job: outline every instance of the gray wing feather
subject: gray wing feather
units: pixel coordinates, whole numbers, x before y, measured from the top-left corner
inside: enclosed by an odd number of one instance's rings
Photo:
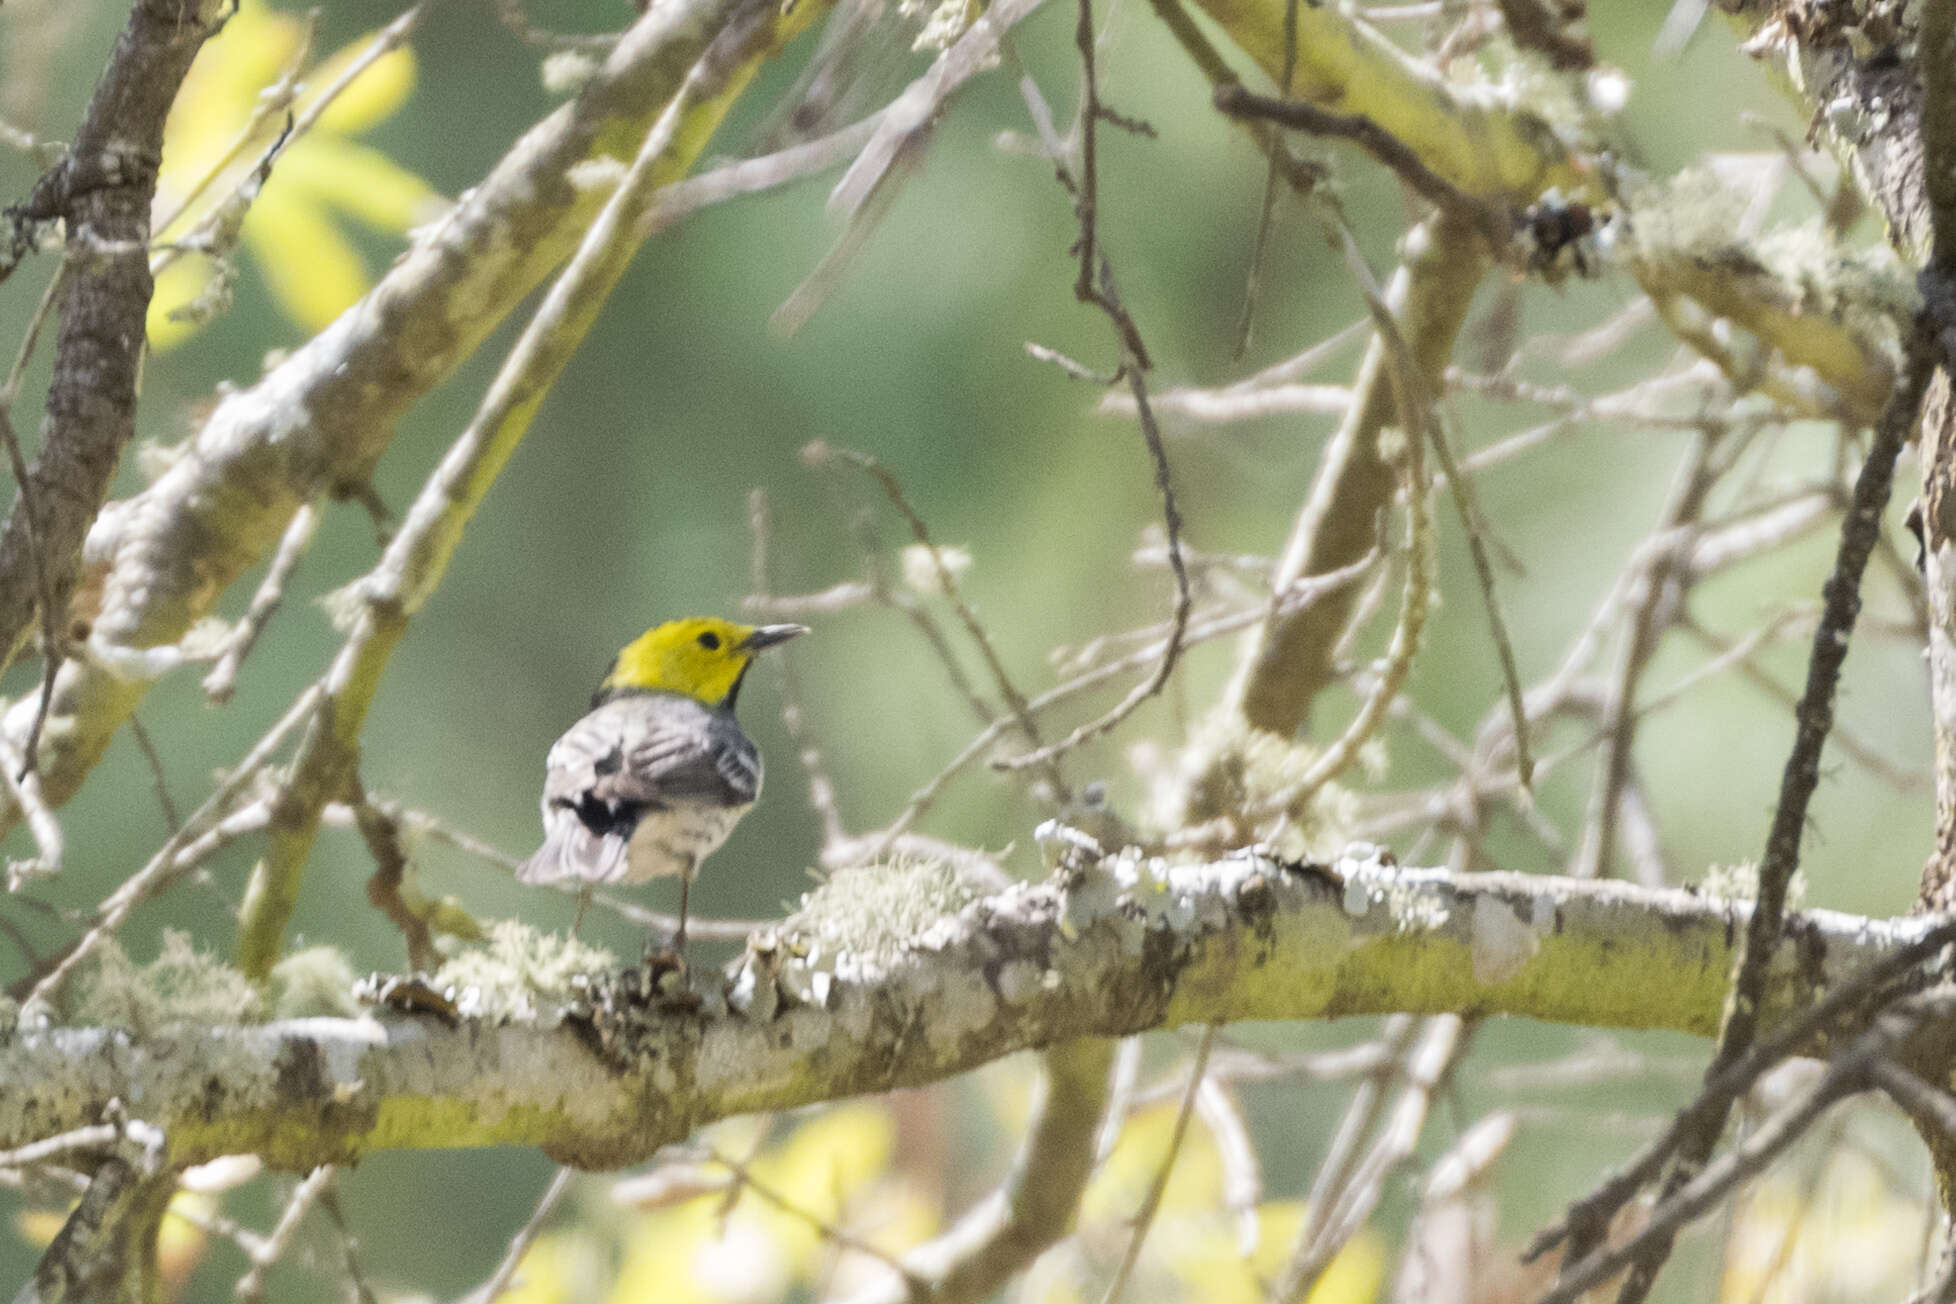
[[[705,729],[697,733],[689,731],[682,738],[663,732],[648,736],[642,745],[630,753],[627,770],[655,777],[656,795],[668,802],[692,802],[723,806],[745,806],[758,799],[762,774],[759,753],[731,716],[723,712],[706,712]]]
[[[549,751],[542,804],[545,844],[517,871],[525,883],[567,879],[618,882],[628,871],[628,846],[639,819],[649,812],[682,806],[745,807],[758,797],[762,775],[760,756],[729,712],[715,711],[683,697],[623,697],[596,708],[565,733]]]

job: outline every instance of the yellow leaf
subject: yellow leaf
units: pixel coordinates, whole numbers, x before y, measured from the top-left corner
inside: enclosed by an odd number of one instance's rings
[[[888,1111],[879,1105],[857,1104],[826,1110],[804,1124],[780,1147],[761,1157],[754,1166],[755,1176],[800,1208],[827,1219],[836,1215],[839,1201],[885,1171],[895,1140],[894,1122]]]
[[[1090,1185],[1082,1204],[1082,1219],[1088,1222],[1122,1221],[1131,1218],[1154,1181],[1167,1153],[1180,1100],[1141,1111],[1128,1120],[1109,1158]],[[1163,1212],[1219,1207],[1221,1199],[1221,1163],[1215,1148],[1205,1129],[1192,1125],[1187,1131],[1163,1196]]]
[[[200,293],[210,276],[209,262],[200,255],[190,254],[177,258],[157,276],[146,319],[146,330],[149,346],[155,352],[167,351],[186,340],[201,328],[195,323],[171,320],[169,314],[174,310],[191,302]]]
[[[417,65],[412,47],[399,46],[376,59],[325,108],[317,127],[333,134],[359,134],[384,120],[397,111],[411,93],[417,78]],[[309,72],[296,111],[301,113],[333,84],[372,45],[372,32],[346,45]]]
[[[633,1224],[619,1272],[605,1298],[611,1304],[640,1304],[655,1300],[662,1304],[707,1304],[713,1298],[702,1289],[692,1266],[697,1252],[716,1236],[717,1200],[696,1200],[645,1215]]]
[[[209,1195],[180,1191],[169,1202],[170,1216],[166,1216],[159,1228],[156,1258],[158,1269],[166,1281],[180,1284],[186,1280],[202,1260],[209,1244],[209,1234],[191,1218],[207,1218],[216,1211],[217,1200]]]
[[[265,273],[267,288],[288,317],[309,330],[321,329],[360,297],[369,284],[363,261],[324,214],[296,192],[268,186],[255,203],[243,232]]]
[[[1309,1304],[1367,1304],[1376,1298],[1384,1282],[1387,1255],[1379,1238],[1369,1230],[1363,1230],[1338,1253],[1308,1297]],[[1272,1281],[1279,1275],[1302,1226],[1308,1206],[1303,1200],[1267,1202],[1256,1209],[1259,1225],[1258,1246],[1248,1265],[1259,1281]]]
[[[570,1237],[560,1233],[545,1233],[537,1238],[518,1264],[512,1287],[500,1297],[502,1304],[570,1304],[573,1298],[575,1248]]]
[[[45,1246],[52,1241],[67,1219],[67,1213],[50,1210],[23,1210],[15,1215],[15,1229],[22,1239],[33,1245]]]
[[[289,151],[275,167],[269,188],[288,186],[318,202],[329,203],[377,229],[396,233],[438,215],[446,203],[427,183],[380,152],[340,139],[314,136]]]
[[[166,124],[163,155],[170,170],[179,173],[215,158],[248,119],[260,90],[277,79],[296,52],[304,29],[302,20],[267,9],[255,0],[244,0],[219,33],[198,54],[179,91]]]
[[[1751,1188],[1733,1221],[1727,1242],[1724,1275],[1717,1298],[1723,1301],[1765,1300],[1768,1304],[1792,1304],[1800,1300],[1900,1298],[1908,1293],[1923,1230],[1920,1201],[1898,1192],[1884,1174],[1865,1157],[1843,1148],[1830,1158],[1810,1198],[1801,1175],[1774,1173]]]
[[[1377,1237],[1367,1232],[1355,1237],[1333,1259],[1307,1298],[1307,1304],[1373,1304],[1385,1280],[1386,1255]]]

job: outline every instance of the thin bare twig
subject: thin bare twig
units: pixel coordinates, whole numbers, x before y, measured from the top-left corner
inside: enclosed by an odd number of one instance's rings
[[[1183,643],[1192,645],[1242,631],[1267,618],[1273,609],[1283,615],[1299,610],[1357,580],[1375,566],[1380,555],[1375,550],[1348,566],[1326,574],[1302,578],[1274,598],[1270,607],[1260,606],[1197,624],[1184,633]],[[949,782],[979,757],[1002,736],[1008,726],[1002,719],[981,730],[956,756],[912,794],[901,813],[880,833],[872,858],[882,855],[928,809]],[[1166,635],[1158,642],[1076,676],[1033,698],[1027,705],[1035,715],[1077,695],[1097,687],[1121,675],[1157,663],[1165,653]]]
[[[946,561],[921,515],[909,502],[898,479],[880,461],[867,453],[816,443],[804,448],[803,459],[817,465],[836,460],[858,469],[874,481],[908,525],[914,539],[931,561],[934,579],[985,662],[997,690],[1009,708],[1014,723],[1032,744],[1041,745],[1040,731],[1027,706],[1027,700],[1014,683],[987,631],[963,596],[954,570]],[[1053,786],[1055,799],[1064,802],[1071,797],[1055,760],[1042,761],[1045,779]]]
[[[1788,1147],[1805,1135],[1815,1120],[1836,1102],[1873,1087],[1873,1068],[1931,1017],[1947,1017],[1951,993],[1924,993],[1879,1016],[1874,1026],[1834,1058],[1817,1080],[1795,1092],[1791,1099],[1738,1146],[1698,1170],[1659,1199],[1645,1226],[1622,1245],[1567,1261],[1561,1279],[1536,1304],[1575,1304],[1589,1290],[1629,1268],[1620,1296],[1633,1290],[1648,1290],[1649,1278],[1640,1270],[1660,1246],[1665,1254],[1680,1229],[1709,1210],[1736,1185],[1764,1170]]]
[[[333,1182],[337,1170],[332,1165],[320,1165],[312,1170],[292,1193],[272,1230],[250,1254],[251,1267],[234,1288],[237,1299],[253,1304],[265,1298],[265,1280],[270,1268],[283,1256],[304,1217]]]
[[[1613,1219],[1650,1182],[1656,1178],[1690,1133],[1705,1125],[1692,1111],[1709,1111],[1719,1099],[1729,1103],[1745,1093],[1763,1074],[1824,1034],[1831,1040],[1849,1030],[1868,1007],[1885,1001],[1894,986],[1956,939],[1956,919],[1946,919],[1914,942],[1845,979],[1809,1009],[1735,1060],[1657,1137],[1598,1188],[1572,1206],[1561,1222],[1540,1232],[1524,1253],[1524,1261],[1532,1261],[1565,1241],[1572,1247],[1564,1261],[1574,1262],[1600,1243]]]
[[[7,1151],[0,1151],[0,1168],[20,1168],[42,1163],[77,1150],[98,1149],[112,1144],[122,1136],[122,1127],[112,1123],[102,1123],[79,1128]]]
[[[349,1296],[354,1304],[376,1304],[376,1296],[365,1280],[358,1256],[358,1247],[341,1206],[336,1185],[329,1185],[323,1191],[318,1202],[336,1231],[342,1252],[343,1270],[347,1282]]]
[[[1232,117],[1261,119],[1318,135],[1346,139],[1358,144],[1437,208],[1475,229],[1497,254],[1511,242],[1513,224],[1509,216],[1488,202],[1459,189],[1426,165],[1417,152],[1366,117],[1331,112],[1308,103],[1260,96],[1239,85],[1217,86],[1213,99],[1218,110]]]
[[[410,905],[403,895],[408,866],[397,820],[367,799],[357,773],[348,779],[347,803],[352,809],[356,825],[375,867],[367,885],[367,899],[399,928],[405,940],[410,972],[430,972],[437,962],[432,932],[426,919]]]
[[[995,769],[1014,770],[1053,764],[1058,756],[1112,730],[1166,685],[1180,656],[1193,607],[1192,587],[1183,557],[1182,522],[1163,440],[1150,404],[1144,374],[1153,365],[1138,328],[1122,301],[1110,262],[1098,241],[1098,123],[1122,120],[1100,100],[1091,0],[1080,0],[1074,38],[1082,65],[1081,164],[1077,178],[1068,169],[1065,150],[1052,139],[1050,113],[1030,75],[1019,78],[1030,115],[1040,128],[1052,164],[1062,184],[1073,194],[1080,233],[1076,246],[1079,268],[1074,287],[1076,299],[1100,309],[1114,329],[1121,361],[1115,375],[1127,382],[1151,460],[1164,523],[1169,564],[1176,584],[1169,634],[1155,669],[1108,712],[1075,728],[1063,739],[1015,757],[994,759]]]
[[[1266,162],[1264,187],[1245,280],[1244,296],[1233,356],[1239,360],[1246,355],[1251,343],[1265,260],[1273,227],[1281,173],[1278,151],[1272,149]],[[1287,100],[1292,93],[1297,57],[1297,0],[1286,0],[1282,32],[1282,67],[1276,84],[1279,98]]]
[[[1433,1097],[1462,1052],[1463,1020],[1450,1014],[1420,1021],[1418,1041],[1408,1041],[1402,1057],[1404,1080],[1397,1102],[1374,1144],[1360,1162],[1355,1148],[1348,1148],[1333,1183],[1314,1183],[1313,1195],[1325,1202],[1321,1213],[1314,1198],[1312,1211],[1269,1295],[1276,1304],[1306,1299],[1330,1263],[1372,1215],[1390,1177],[1412,1156],[1423,1132]],[[1370,1101],[1382,1104],[1382,1095],[1373,1094]]]
[[[260,586],[254,594],[242,619],[232,632],[202,686],[208,698],[215,703],[225,703],[234,695],[240,665],[282,602],[285,589],[300,560],[309,549],[322,518],[318,503],[304,503],[293,513]]]
[[[1748,1051],[1756,1035],[1768,964],[1783,929],[1788,886],[1799,863],[1809,801],[1820,777],[1820,756],[1832,724],[1838,680],[1861,603],[1860,585],[1892,486],[1895,460],[1913,432],[1935,360],[1931,326],[1925,321],[1905,340],[1905,362],[1897,387],[1875,430],[1842,530],[1834,570],[1824,588],[1825,609],[1813,640],[1806,687],[1796,711],[1796,740],[1785,766],[1780,793],[1758,874],[1758,895],[1739,948],[1719,1040],[1706,1074],[1706,1108],[1688,1110],[1692,1118],[1662,1189],[1661,1202],[1671,1201],[1692,1184],[1717,1145],[1732,1100],[1712,1084]],[[1670,1251],[1671,1237],[1657,1232],[1646,1237],[1620,1294],[1620,1304],[1643,1301]]]
[[[166,832],[174,833],[181,828],[182,822],[175,802],[170,793],[161,757],[148,731],[133,712],[129,718],[132,737],[150,772],[151,783],[166,824]]]
[[[769,1184],[756,1180],[747,1164],[710,1146],[703,1148],[703,1153],[715,1162],[727,1168],[735,1177],[734,1194],[749,1191],[765,1202],[816,1230],[823,1239],[840,1249],[869,1257],[895,1273],[914,1292],[921,1294],[925,1285],[901,1259],[850,1233],[815,1212],[804,1207]]]
[[[1418,1024],[1411,1016],[1397,1015],[1388,1019],[1377,1042],[1378,1063],[1352,1093],[1316,1172],[1306,1204],[1306,1216],[1295,1237],[1286,1264],[1305,1262],[1327,1226],[1339,1192],[1349,1184],[1366,1138],[1372,1133],[1385,1108],[1390,1079],[1402,1070],[1412,1047]],[[1294,1293],[1280,1279],[1272,1284],[1267,1298],[1281,1302]]]
[[[1515,655],[1506,624],[1486,546],[1486,526],[1469,479],[1462,475],[1447,438],[1444,421],[1427,421],[1431,442],[1466,536],[1509,702],[1518,788],[1525,802],[1532,789],[1534,766],[1528,742],[1527,714]]]
[[[1297,782],[1264,806],[1270,810],[1293,808],[1344,772],[1383,722],[1391,703],[1407,679],[1420,642],[1432,595],[1431,556],[1433,541],[1423,457],[1432,411],[1417,370],[1396,322],[1347,225],[1338,224],[1344,256],[1372,316],[1377,339],[1386,352],[1387,370],[1403,428],[1410,433],[1405,445],[1407,541],[1406,568],[1400,610],[1373,687],[1350,722]],[[1436,238],[1445,239],[1444,229],[1436,231]]]
[[[824,849],[846,841],[847,832],[836,803],[835,788],[818,745],[808,734],[799,682],[792,657],[776,661],[781,682],[782,714],[784,727],[797,747],[807,782],[809,804],[820,822]],[[770,590],[769,565],[773,526],[772,509],[765,490],[758,487],[750,491],[748,503],[751,539],[750,594],[742,606],[750,608],[766,600]]]
[[[124,881],[98,908],[87,932],[67,949],[31,985],[23,1006],[48,1001],[83,960],[122,924],[136,906],[177,879],[205,857],[237,837],[263,826],[269,814],[256,802],[228,815],[221,815],[269,761],[271,754],[292,730],[310,719],[320,703],[321,695],[316,687],[306,690],[254,746],[189,819],[175,832],[139,871]]]
[[[1636,698],[1638,685],[1676,611],[1682,606],[1683,563],[1695,537],[1695,529],[1722,468],[1713,464],[1721,434],[1710,430],[1701,432],[1684,457],[1658,528],[1624,572],[1624,594],[1630,617],[1609,680],[1609,696],[1599,736],[1602,748],[1584,821],[1583,839],[1568,871],[1575,877],[1607,877],[1614,859],[1623,792],[1629,777],[1637,723]]]
[[[513,1284],[517,1270],[569,1185],[574,1172],[569,1166],[560,1166],[524,1225],[513,1237],[503,1258],[484,1284],[464,1297],[463,1304],[492,1304]]]
[[[256,164],[246,171],[227,197],[216,202],[200,226],[200,231],[218,223],[235,227],[243,219],[238,207],[255,196],[255,188],[263,185],[280,155],[306,136],[339,98],[380,59],[406,43],[427,14],[434,0],[424,0],[405,10],[383,28],[295,118],[291,118],[263,150]],[[258,95],[253,114],[221,155],[154,230],[161,232],[180,219],[204,192],[256,140],[261,138],[268,124],[289,111],[303,85],[301,77],[315,33],[317,19],[309,16],[301,39],[279,80]],[[159,249],[152,261],[152,275],[157,274],[206,237],[193,234],[191,238]]]
[[[312,52],[318,29],[318,12],[303,15],[297,37],[276,80],[256,95],[251,115],[224,148],[166,212],[152,219],[152,231],[161,234],[177,223],[264,132],[273,121],[287,113],[301,86],[301,77]],[[151,258],[151,276],[160,274],[186,251],[185,245],[178,242],[160,250]],[[269,155],[247,175],[259,175],[270,162]]]
[[[17,891],[24,882],[57,874],[64,865],[66,841],[62,826],[44,795],[39,772],[21,762],[17,753],[0,742],[0,781],[11,794],[22,812],[38,853],[32,860],[7,862],[6,887],[9,892]]]
[[[1189,1073],[1189,1081],[1170,1132],[1167,1147],[1133,1220],[1133,1226],[1124,1254],[1102,1299],[1102,1304],[1117,1304],[1138,1261],[1147,1235],[1157,1214],[1196,1107],[1204,1074],[1215,1039],[1216,1028],[1214,1024],[1205,1026],[1196,1047]]]

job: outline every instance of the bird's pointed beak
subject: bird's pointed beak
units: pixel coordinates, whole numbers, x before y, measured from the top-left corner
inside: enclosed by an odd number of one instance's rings
[[[744,651],[755,652],[785,642],[808,632],[808,627],[797,624],[777,624],[756,627],[740,646]]]

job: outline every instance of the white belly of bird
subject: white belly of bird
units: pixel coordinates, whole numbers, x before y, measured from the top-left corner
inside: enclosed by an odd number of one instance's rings
[[[670,810],[650,812],[639,822],[628,845],[626,883],[640,883],[654,878],[697,874],[700,863],[723,842],[749,806],[681,806]]]

